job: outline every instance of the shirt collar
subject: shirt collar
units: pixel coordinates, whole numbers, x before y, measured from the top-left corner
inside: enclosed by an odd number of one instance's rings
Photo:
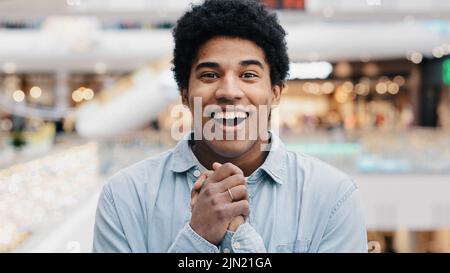
[[[283,185],[283,182],[287,181],[287,153],[286,148],[279,136],[271,131],[270,133],[271,137],[269,154],[263,164],[258,168],[263,170],[276,182]]]
[[[269,154],[264,162],[250,177],[250,178],[261,169],[270,176],[275,183],[283,184],[284,181],[287,181],[287,153],[285,145],[284,145],[277,134],[270,132],[271,137]],[[170,169],[175,172],[181,173],[189,170],[194,167],[197,167],[197,160],[192,152],[189,144],[192,132],[187,134],[183,139],[178,142],[173,151],[173,158]]]
[[[171,170],[178,173],[186,171],[196,166],[197,159],[195,159],[190,147],[189,144],[191,137],[192,131],[183,137],[183,139],[178,142],[173,151],[173,159],[171,163]]]

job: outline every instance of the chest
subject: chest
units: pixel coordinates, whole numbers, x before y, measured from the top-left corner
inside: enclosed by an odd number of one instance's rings
[[[265,244],[266,248],[269,252],[307,252],[310,241],[303,236],[300,226],[301,212],[301,196],[291,190],[286,190],[274,184],[266,184],[257,183],[249,184],[248,188],[250,197],[249,199],[251,212],[247,221],[251,224],[262,238]],[[169,248],[171,244],[175,239],[178,233],[191,218],[190,199],[190,192],[192,187],[193,181],[188,180],[171,189],[161,189],[154,205],[149,214],[148,228],[149,236],[149,250],[164,251]]]

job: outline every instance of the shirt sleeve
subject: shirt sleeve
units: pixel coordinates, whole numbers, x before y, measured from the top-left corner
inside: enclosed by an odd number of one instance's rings
[[[110,185],[108,183],[103,189],[98,203],[94,230],[93,251],[95,253],[128,253],[133,252],[123,229],[111,191]],[[189,223],[186,224],[179,233],[167,252],[176,253],[218,253],[219,251],[218,247],[210,243],[199,235],[190,227]]]
[[[104,187],[99,200],[96,213],[95,225],[94,229],[93,252],[102,252],[127,253],[131,252],[131,250],[119,219],[111,192],[110,185],[103,186]]]
[[[170,247],[168,251],[170,253],[218,253],[219,251],[218,247],[212,244],[198,234],[190,227],[189,223],[188,221],[182,229],[181,229],[172,245]]]
[[[220,251],[226,253],[265,253],[266,249],[262,238],[252,226],[247,222],[238,227],[236,232],[227,231],[220,245]]]
[[[318,252],[332,253],[341,252],[368,252],[367,240],[367,236],[362,205],[360,198],[359,192],[355,184],[351,186],[333,208],[323,237],[319,246]]]

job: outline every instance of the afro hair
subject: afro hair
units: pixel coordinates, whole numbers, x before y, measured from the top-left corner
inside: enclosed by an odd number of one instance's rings
[[[191,68],[201,46],[212,38],[219,36],[223,36],[250,40],[263,49],[266,61],[270,67],[270,72],[271,84],[274,85],[281,83],[286,79],[289,68],[289,59],[287,53],[287,48],[285,39],[286,33],[279,23],[275,13],[269,13],[263,5],[255,0],[207,0],[199,5],[195,5],[179,19],[173,31],[173,35],[175,44],[173,63],[173,70],[175,79],[180,90],[188,87]]]

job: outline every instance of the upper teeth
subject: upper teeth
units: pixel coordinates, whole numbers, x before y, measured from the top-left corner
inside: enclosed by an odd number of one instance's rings
[[[244,112],[218,112],[214,114],[214,118],[217,119],[229,119],[242,118],[246,118],[247,116],[248,115]]]

